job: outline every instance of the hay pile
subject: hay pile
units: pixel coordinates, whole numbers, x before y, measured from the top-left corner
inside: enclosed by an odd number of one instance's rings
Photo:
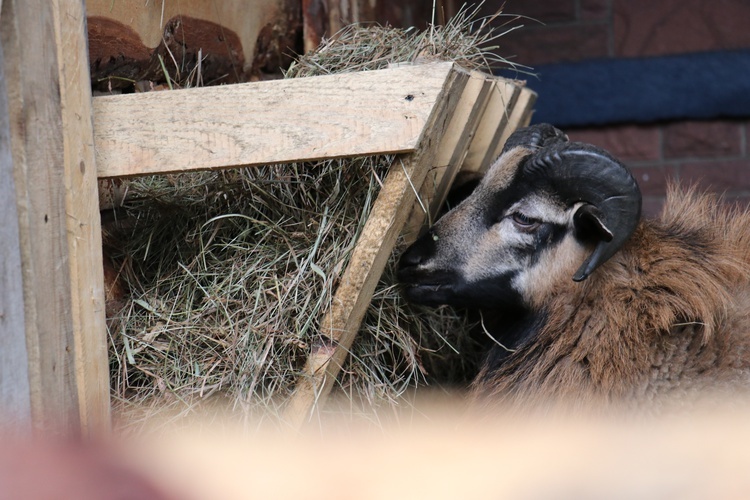
[[[245,415],[278,415],[291,391],[318,332],[318,318],[326,310],[394,156],[381,156],[212,172],[154,176],[128,181],[128,200],[115,223],[104,227],[105,249],[129,292],[123,307],[109,318],[111,381],[116,413],[132,424],[137,413],[186,415],[205,402],[218,400]],[[465,335],[467,321],[449,309],[416,311],[402,300],[394,283],[392,257],[373,299],[346,366],[338,380],[338,389],[350,399],[374,408],[398,404],[407,389],[435,380],[464,383],[475,368],[475,351]],[[435,27],[424,32],[378,27],[350,27],[324,43],[317,52],[299,59],[288,72],[288,77],[374,69],[423,57],[453,60],[466,67],[486,70],[499,59],[488,54],[496,35],[470,12],[459,15],[445,27]]]

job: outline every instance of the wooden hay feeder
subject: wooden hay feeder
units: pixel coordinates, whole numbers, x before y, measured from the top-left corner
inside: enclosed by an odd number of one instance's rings
[[[217,169],[391,153],[399,154],[387,176],[336,293],[332,307],[320,321],[330,342],[314,347],[287,410],[288,421],[296,425],[308,418],[329,392],[355,336],[379,278],[399,234],[412,239],[425,220],[426,208],[434,215],[459,169],[477,171],[488,166],[512,131],[527,124],[536,94],[514,82],[476,72],[466,72],[449,61],[407,65],[376,71],[183,90],[91,98],[81,3],[74,0],[49,3],[5,0],[0,18],[4,61],[0,59],[0,166],[0,193],[5,204],[0,229],[6,265],[0,274],[0,404],[7,418],[39,428],[95,433],[109,427],[109,394],[97,179],[193,170]],[[54,51],[35,50],[37,42],[54,32]]]

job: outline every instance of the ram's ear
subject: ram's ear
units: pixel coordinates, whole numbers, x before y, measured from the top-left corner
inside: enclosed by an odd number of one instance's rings
[[[606,225],[603,213],[593,205],[585,203],[578,208],[574,215],[573,219],[576,237],[581,240],[592,242],[601,242],[599,241],[610,242],[613,238],[613,233]]]
[[[595,248],[573,276],[574,281],[579,282],[584,280],[601,264],[608,259],[611,255],[607,255],[608,248],[614,237],[613,232],[607,227],[605,217],[602,211],[593,205],[589,204],[583,204],[574,215],[574,224],[576,237],[583,241],[595,244]]]

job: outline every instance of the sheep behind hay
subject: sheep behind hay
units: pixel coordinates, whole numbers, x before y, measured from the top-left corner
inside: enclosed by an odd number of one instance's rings
[[[680,401],[706,391],[749,388],[750,377],[750,213],[721,206],[714,197],[671,188],[662,218],[640,221],[641,195],[629,171],[608,153],[593,146],[569,142],[564,134],[550,125],[538,125],[516,132],[475,190],[404,253],[398,273],[408,300],[433,306],[443,304],[480,308],[489,334],[496,340],[474,385],[476,394],[498,401],[638,402]]]

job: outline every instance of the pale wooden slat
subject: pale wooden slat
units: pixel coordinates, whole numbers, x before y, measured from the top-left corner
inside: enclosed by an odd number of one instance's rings
[[[443,159],[439,155],[438,165],[442,165],[442,161],[448,161],[449,168],[439,184],[431,205],[430,213],[434,219],[445,200],[456,176],[462,166],[481,119],[485,112],[492,88],[492,79],[480,72],[474,72],[471,77],[477,82],[481,81],[481,87],[474,100],[474,105],[470,106],[471,100],[467,98],[467,104],[462,108],[464,113],[469,112],[464,116],[459,115],[455,128],[450,129],[446,134],[449,143],[454,142],[453,147],[441,148],[447,154]],[[449,159],[447,153],[452,149]]]
[[[453,65],[449,61],[374,71],[164,92],[98,97],[94,98],[94,111],[96,158],[99,178],[273,163],[283,163],[337,157],[414,151]]]
[[[527,87],[521,87],[515,104],[509,114],[506,125],[502,130],[499,140],[492,151],[489,151],[485,158],[491,158],[490,162],[499,155],[505,143],[510,135],[516,130],[523,127],[528,126],[531,119],[534,104],[538,95]],[[489,163],[487,163],[484,168],[488,168]]]
[[[23,293],[18,218],[12,156],[10,149],[10,126],[8,120],[8,106],[4,70],[2,44],[0,44],[0,201],[3,205],[0,210],[0,422],[12,425],[17,432],[28,433],[31,427],[31,407],[28,368],[28,356],[26,346]]]
[[[529,126],[533,114],[534,106],[538,97],[537,93],[526,87],[524,87],[520,96],[519,97],[519,107],[523,103],[524,107],[524,111],[518,121],[518,128]]]
[[[404,238],[407,243],[416,239],[429,213],[430,224],[438,212],[457,173],[460,169],[477,126],[482,115],[494,83],[493,78],[483,72],[473,71],[470,75],[458,104],[452,115],[447,129],[441,140],[434,164],[420,190],[420,199],[415,203],[403,233]]]
[[[70,269],[75,369],[81,429],[87,434],[102,434],[110,428],[109,371],[105,315],[102,244],[92,121],[92,100],[86,38],[86,14],[82,0],[58,0],[54,3],[55,29],[58,54],[64,155],[64,181],[66,197],[67,235]]]
[[[51,6],[40,0],[3,0],[3,13],[0,23],[5,60],[11,130],[11,145],[15,175],[22,267],[25,320],[32,422],[36,429],[75,430],[79,423],[77,393],[74,373],[71,305],[66,222],[60,106],[58,87],[57,56],[54,43],[49,35],[54,29]]]
[[[314,347],[286,411],[285,420],[291,425],[298,425],[311,415],[311,409],[325,400],[348,353],[397,237],[402,229],[415,198],[415,188],[419,188],[435,158],[441,138],[460,97],[468,76],[465,72],[453,71],[446,78],[444,90],[440,95],[427,126],[427,134],[413,154],[399,156],[390,170],[371,212],[332,302],[331,309],[321,320],[321,328],[331,339],[330,344]]]
[[[108,411],[106,383],[91,382],[106,374],[106,352],[100,349],[106,335],[103,322],[91,321],[95,311],[103,306],[101,259],[95,185],[90,182],[96,171],[91,156],[90,109],[87,105],[88,80],[83,25],[82,3],[78,0],[3,0],[3,13],[0,23],[8,88],[11,140],[19,226],[30,400],[33,427],[40,430],[70,433],[87,433],[100,424],[106,428]],[[101,410],[93,410],[96,405],[106,406]]]
[[[513,107],[520,92],[520,87],[510,80],[497,78],[480,123],[470,147],[462,168],[463,171],[472,172],[483,171],[495,157],[493,153],[497,150],[502,135],[509,118],[508,113]]]

